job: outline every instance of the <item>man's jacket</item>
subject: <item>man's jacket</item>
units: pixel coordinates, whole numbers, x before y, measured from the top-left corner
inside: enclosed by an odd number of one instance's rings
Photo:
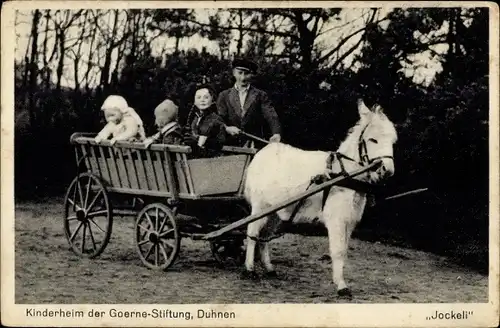
[[[243,110],[242,111],[238,92],[233,86],[229,89],[222,91],[219,95],[217,102],[217,109],[219,114],[227,126],[235,126],[246,132],[262,138],[269,138],[266,134],[271,133],[271,135],[276,134],[281,134],[281,128],[276,111],[274,109],[266,93],[250,85],[245,101]]]

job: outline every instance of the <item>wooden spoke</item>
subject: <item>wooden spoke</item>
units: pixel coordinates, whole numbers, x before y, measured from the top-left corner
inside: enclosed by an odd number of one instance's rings
[[[77,220],[77,219],[76,215],[72,215],[66,218],[68,219],[65,220],[70,221]]]
[[[87,215],[87,216],[89,219],[94,217],[97,216],[101,216],[107,214],[108,211],[106,210],[97,210],[99,211],[89,212]]]
[[[95,252],[96,249],[96,244],[93,234],[90,223],[88,221],[87,224],[89,232],[90,237],[92,242],[92,248]]]
[[[160,249],[161,250],[163,255],[166,261],[168,258],[168,257],[165,247],[164,248],[163,243],[159,243],[161,244],[158,244]]]
[[[87,184],[85,199],[84,204],[84,208],[87,208],[88,201],[90,190],[91,183],[90,178]]]
[[[143,227],[145,226],[139,225],[138,224],[138,228],[139,228],[149,233],[153,232],[147,228]]]
[[[159,218],[159,209],[160,208],[156,207],[155,212],[155,219],[156,217],[155,224],[155,231],[158,232],[159,232],[158,228],[159,228],[158,224]]]
[[[144,240],[143,240],[139,242],[138,241],[138,246],[141,246],[145,244],[151,242],[147,239],[146,239]]]
[[[173,229],[170,229],[165,232],[164,232],[159,235],[160,238],[164,238],[168,235],[175,232],[175,229],[171,228]]]
[[[239,266],[243,264],[245,257],[244,255],[243,240],[226,240],[224,241],[215,241],[210,243],[211,250],[214,257],[220,266],[224,267],[235,266]]]
[[[176,247],[173,244],[168,241],[162,239],[161,242],[162,244],[167,246],[171,249],[173,249]]]
[[[145,256],[146,261],[147,260],[151,253],[151,252],[153,249],[155,245],[153,244],[152,244]]]
[[[163,221],[162,221],[160,226],[158,230],[157,231],[160,235],[162,231],[168,220],[168,218],[166,217],[164,217]]]
[[[83,233],[81,247],[81,252],[82,254],[85,253],[85,248],[86,236],[87,224],[84,224],[83,227]]]
[[[75,202],[71,199],[67,198],[69,199],[67,200],[73,207],[73,211],[79,210],[83,209],[82,208],[75,204]]]
[[[84,202],[83,195],[82,193],[80,180],[78,180],[77,184],[77,188],[80,200],[81,207],[84,208],[86,208],[83,206]]]
[[[151,227],[153,228],[155,225],[154,226],[153,222],[147,212],[144,213],[146,218],[149,222]]]
[[[159,245],[157,244],[155,244],[155,265],[158,266],[160,262]]]
[[[90,211],[93,207],[96,201],[103,191],[103,189],[101,189],[95,196],[90,204],[87,209],[87,211]]]
[[[81,221],[77,228],[73,233],[70,238],[71,243],[72,242],[76,236],[79,231],[81,227],[84,223],[82,222]]]
[[[101,232],[106,233],[106,231],[99,226],[93,219],[94,218],[89,218],[89,222],[95,225]]]

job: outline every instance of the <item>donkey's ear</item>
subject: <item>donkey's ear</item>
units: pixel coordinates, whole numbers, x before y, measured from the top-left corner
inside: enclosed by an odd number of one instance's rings
[[[371,112],[371,111],[366,105],[362,99],[361,98],[357,100],[358,111],[361,118],[366,116],[370,114]]]

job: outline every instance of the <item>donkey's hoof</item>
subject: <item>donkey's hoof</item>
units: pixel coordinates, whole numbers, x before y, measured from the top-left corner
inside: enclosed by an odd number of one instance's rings
[[[279,279],[279,277],[276,271],[272,270],[274,271],[269,271],[265,273],[264,277],[267,279]]]
[[[350,289],[348,288],[339,289],[337,293],[339,297],[348,298],[352,298],[352,294]]]
[[[259,278],[258,274],[254,271],[243,270],[241,273],[240,278],[240,279],[245,280],[258,280]]]

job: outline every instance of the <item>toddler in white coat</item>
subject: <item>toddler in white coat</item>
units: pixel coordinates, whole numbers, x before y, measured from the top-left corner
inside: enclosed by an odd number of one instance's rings
[[[95,142],[99,143],[103,140],[108,140],[111,136],[110,143],[113,144],[117,141],[125,141],[132,142],[136,141],[140,142],[145,140],[145,133],[142,120],[133,108],[129,107],[127,102],[123,97],[116,95],[112,95],[107,97],[101,108],[104,112],[107,123],[95,138]]]

